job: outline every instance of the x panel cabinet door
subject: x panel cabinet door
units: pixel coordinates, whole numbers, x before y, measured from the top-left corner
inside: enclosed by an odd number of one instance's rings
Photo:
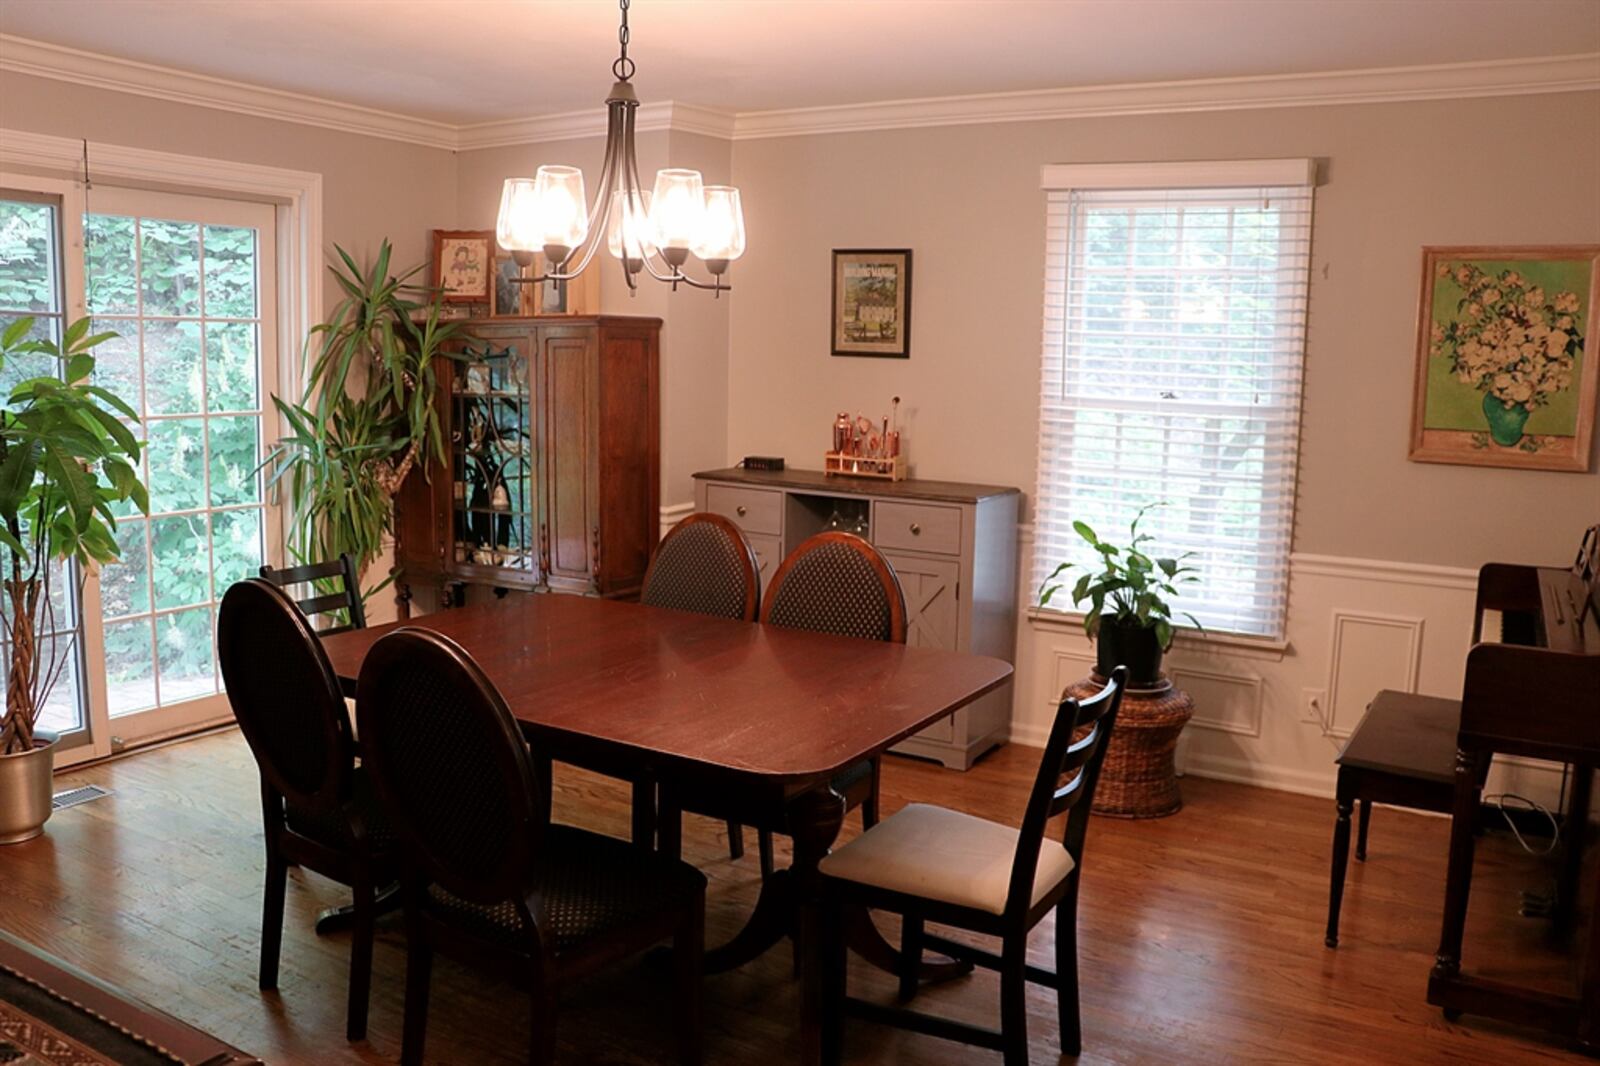
[[[959,651],[959,617],[958,600],[959,564],[955,561],[892,553],[884,553],[899,578],[906,601],[908,645],[947,651]],[[928,739],[948,741],[953,737],[953,717],[946,717],[917,735]]]

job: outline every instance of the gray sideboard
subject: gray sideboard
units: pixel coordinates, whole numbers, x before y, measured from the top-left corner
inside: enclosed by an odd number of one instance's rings
[[[763,592],[784,556],[839,515],[848,531],[858,524],[894,567],[906,596],[909,645],[985,654],[1013,661],[1017,618],[1017,527],[1020,493],[1016,488],[912,479],[896,482],[824,475],[821,471],[795,470],[768,472],[730,468],[696,473],[696,510],[722,514],[743,528],[758,556]],[[948,767],[966,770],[981,754],[1008,738],[1012,693],[1008,684],[896,746],[895,752],[938,760]]]

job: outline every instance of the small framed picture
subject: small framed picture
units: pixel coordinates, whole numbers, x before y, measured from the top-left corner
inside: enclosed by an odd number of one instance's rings
[[[532,315],[535,302],[535,285],[528,281],[519,282],[517,278],[532,278],[532,267],[522,267],[508,254],[496,258],[491,316],[498,317],[527,316]]]
[[[495,238],[493,231],[468,231],[434,230],[434,284],[442,291],[444,301],[454,303],[490,303],[494,260]]]
[[[1596,312],[1600,307],[1600,245],[1570,246],[1427,247],[1423,251],[1410,456],[1412,461],[1578,472],[1589,471],[1600,381],[1594,362],[1600,341]]]
[[[597,256],[585,271],[576,278],[566,282],[545,281],[528,287],[535,290],[532,313],[542,316],[573,316],[599,314],[599,274],[612,260],[603,256]],[[536,253],[534,268],[536,277],[548,273],[549,264],[542,253]]]
[[[911,315],[911,282],[912,252],[908,249],[875,250],[837,249],[833,251],[832,308],[832,354],[836,356],[870,356],[908,358]]]

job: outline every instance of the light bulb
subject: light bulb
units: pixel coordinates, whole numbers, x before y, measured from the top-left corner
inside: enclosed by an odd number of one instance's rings
[[[704,186],[704,216],[692,246],[693,253],[704,261],[730,261],[739,258],[745,250],[746,240],[739,189],[729,186]]]
[[[618,189],[612,193],[611,207],[607,238],[609,252],[618,259],[642,260],[656,253],[656,248],[652,240],[648,218],[652,194],[638,191],[631,198],[625,190]]]
[[[534,178],[508,178],[504,181],[496,228],[496,235],[499,246],[507,251],[531,253],[539,250],[543,243],[538,225]]]
[[[701,174],[697,171],[684,169],[665,169],[658,171],[649,215],[657,245],[665,252],[676,252],[678,261],[683,259],[700,228],[705,208]]]
[[[583,243],[589,232],[582,172],[574,166],[539,166],[535,180],[534,197],[536,201],[536,231],[539,246],[574,249]]]

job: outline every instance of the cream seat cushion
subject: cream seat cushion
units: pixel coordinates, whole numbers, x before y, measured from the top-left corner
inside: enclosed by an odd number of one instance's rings
[[[845,846],[825,857],[819,867],[828,876],[987,912],[1003,914],[1019,835],[1019,830],[934,805],[910,804]],[[1059,841],[1046,839],[1042,842],[1030,903],[1036,903],[1073,870],[1073,860]]]

